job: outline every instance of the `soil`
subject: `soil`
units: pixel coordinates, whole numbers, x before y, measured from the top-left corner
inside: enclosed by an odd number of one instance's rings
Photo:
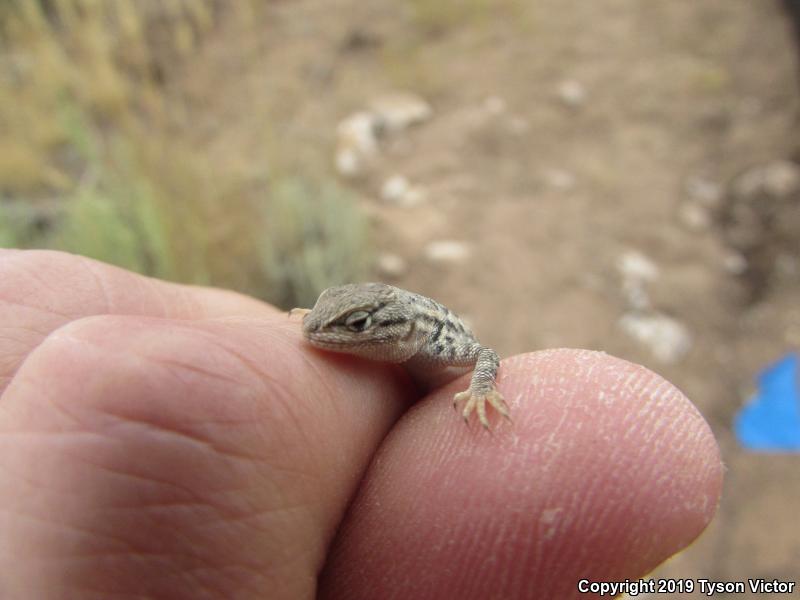
[[[728,468],[722,503],[715,521],[697,542],[658,570],[664,576],[736,580],[756,577],[797,580],[800,570],[800,520],[796,519],[800,485],[800,457],[744,452],[731,433],[732,418],[754,390],[753,377],[767,364],[800,345],[799,258],[782,253],[783,274],[765,276],[755,297],[746,279],[735,273],[737,260],[716,217],[725,211],[729,182],[749,167],[789,157],[797,149],[798,65],[791,25],[778,3],[743,0],[674,0],[658,3],[618,0],[569,3],[541,0],[525,8],[503,1],[482,12],[478,2],[464,18],[443,11],[415,17],[407,6],[426,6],[423,2],[301,0],[270,3],[247,24],[229,18],[173,80],[173,93],[186,99],[186,126],[196,145],[214,157],[220,166],[257,174],[274,162],[332,170],[337,123],[381,93],[401,89],[418,93],[434,107],[434,117],[387,142],[367,177],[343,183],[357,193],[372,222],[375,249],[401,256],[408,268],[390,282],[433,296],[467,317],[482,340],[505,356],[555,346],[597,348],[652,368],[679,386],[711,423]],[[619,319],[631,309],[616,264],[630,250],[646,255],[658,268],[658,276],[646,289],[653,309],[682,323],[691,335],[691,348],[680,359],[666,363],[620,329]],[[395,206],[380,200],[380,182],[397,173],[425,189],[427,198],[415,207]],[[423,248],[434,239],[468,243],[468,261],[432,262]],[[564,82],[576,82],[586,98],[564,98]]]

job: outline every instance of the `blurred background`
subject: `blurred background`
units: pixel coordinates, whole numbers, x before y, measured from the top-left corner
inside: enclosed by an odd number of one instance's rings
[[[482,0],[6,0],[0,3],[0,246],[68,250],[168,280],[233,288],[285,307],[312,305],[321,288],[348,281],[381,280],[433,296],[466,317],[482,339],[505,356],[555,345],[599,349],[649,366],[681,387],[713,426],[728,468],[722,505],[712,526],[695,544],[660,568],[659,575],[727,580],[800,577],[800,460],[792,446],[791,411],[782,413],[789,441],[752,444],[752,432],[770,437],[770,416],[745,424],[739,411],[757,394],[757,373],[800,348],[800,210],[798,1],[695,0],[596,0],[590,2]]]

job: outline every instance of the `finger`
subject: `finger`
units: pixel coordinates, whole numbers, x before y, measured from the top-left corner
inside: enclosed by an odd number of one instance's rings
[[[268,320],[181,321],[138,317],[102,316],[75,321],[55,331],[29,355],[7,390],[0,408],[0,572],[4,599],[84,597],[211,598],[311,598],[328,545],[373,451],[406,404],[405,381],[395,370],[306,350],[295,327]]]
[[[38,345],[51,332],[69,322],[83,317],[102,314],[137,315],[178,319],[216,318],[231,315],[265,316],[275,313],[275,309],[254,299],[228,291],[173,284],[141,276],[88,258],[52,251],[0,250],[0,394],[4,390],[16,370],[30,351]]]
[[[503,362],[498,388],[510,401],[514,423],[496,420],[492,437],[478,428],[465,428],[443,406],[463,381],[439,390],[405,416],[381,447],[338,534],[321,582],[323,598],[397,597],[430,598],[577,598],[580,579],[610,581],[638,578],[692,541],[706,526],[717,509],[723,472],[717,446],[709,427],[690,402],[673,386],[645,368],[603,354],[585,351],[559,350],[519,356]]]

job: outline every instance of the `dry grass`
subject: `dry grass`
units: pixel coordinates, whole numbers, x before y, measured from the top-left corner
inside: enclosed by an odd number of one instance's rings
[[[0,246],[61,248],[170,280],[231,287],[288,305],[305,302],[323,286],[355,277],[364,261],[363,224],[347,195],[325,191],[333,189],[323,176],[321,182],[298,185],[297,180],[273,181],[269,193],[257,190],[240,176],[223,172],[200,152],[182,140],[172,115],[181,113],[180,101],[166,93],[163,82],[217,25],[220,0],[6,0],[0,7],[0,177]],[[229,18],[252,19],[257,2],[242,2],[225,6]],[[337,215],[349,215],[346,236],[330,235],[329,219],[338,226]],[[336,257],[333,265],[320,256]]]
[[[526,3],[519,0],[404,0],[413,22],[425,32],[436,34],[457,26],[471,23],[484,24],[499,12],[506,13],[513,10],[516,15],[522,11]]]

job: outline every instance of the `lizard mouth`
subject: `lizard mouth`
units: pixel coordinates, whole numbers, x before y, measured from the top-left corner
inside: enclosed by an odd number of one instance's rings
[[[337,336],[333,336],[317,333],[310,329],[307,333],[307,338],[312,345],[323,348],[329,348],[333,349],[340,348],[347,345],[352,344],[352,339],[348,340],[342,340]]]
[[[306,337],[308,342],[313,346],[322,349],[369,358],[375,358],[382,353],[381,347],[385,347],[386,343],[379,339],[369,338],[365,337],[356,341],[351,335],[344,339],[340,335],[318,332],[309,332]]]
[[[342,343],[337,343],[336,341],[322,338],[318,338],[314,336],[310,336],[309,340],[311,344],[317,347],[328,348],[335,348],[339,347],[343,345]]]

